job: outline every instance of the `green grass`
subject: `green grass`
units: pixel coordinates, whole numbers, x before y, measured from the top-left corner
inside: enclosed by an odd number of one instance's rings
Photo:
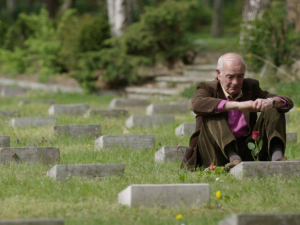
[[[176,137],[174,131],[177,126],[184,122],[193,122],[194,118],[191,113],[179,115],[175,115],[175,122],[165,126],[156,126],[152,128],[137,127],[129,129],[125,127],[126,117],[116,118],[104,118],[97,116],[86,118],[82,116],[58,116],[58,124],[101,124],[102,134],[155,134],[156,139],[155,148],[144,151],[135,151],[128,149],[117,148],[99,151],[94,150],[94,138],[69,138],[65,136],[55,136],[51,127],[30,128],[22,128],[18,129],[9,127],[10,119],[0,118],[1,125],[0,135],[9,135],[11,139],[11,146],[21,146],[36,143],[44,136],[49,142],[43,146],[52,146],[49,141],[53,141],[53,146],[60,148],[61,156],[60,164],[86,164],[109,163],[125,163],[125,175],[95,179],[88,179],[77,177],[69,178],[65,181],[59,182],[45,176],[46,171],[54,165],[31,164],[11,164],[0,167],[0,219],[8,219],[58,217],[64,217],[67,224],[187,224],[217,224],[219,220],[229,216],[234,213],[264,213],[299,212],[300,206],[296,200],[300,193],[300,179],[295,177],[288,178],[277,176],[270,178],[237,180],[228,174],[209,174],[201,172],[187,172],[179,169],[180,165],[179,161],[161,164],[156,164],[154,160],[154,153],[164,145],[188,145],[189,137]],[[118,205],[118,193],[131,184],[148,184],[146,183],[157,184],[180,183],[210,183],[210,202],[202,207],[177,207],[163,208],[159,207],[147,208],[130,208]],[[107,108],[109,103],[113,96],[105,96],[70,94],[52,94],[33,91],[19,98],[0,99],[0,110],[19,110],[24,117],[47,116],[49,105],[43,104],[33,104],[17,107],[18,103],[24,99],[53,99],[60,103],[87,103],[94,109]],[[295,131],[300,133],[300,111],[292,111],[290,115],[290,122],[287,126],[287,132]],[[300,158],[299,142],[287,144],[286,155],[290,158]],[[130,113],[145,113],[145,109],[130,109]],[[219,199],[215,197],[215,192],[219,190],[226,197]],[[182,214],[183,218],[178,220],[174,217],[178,214]],[[17,137],[21,141],[21,145],[16,142]]]

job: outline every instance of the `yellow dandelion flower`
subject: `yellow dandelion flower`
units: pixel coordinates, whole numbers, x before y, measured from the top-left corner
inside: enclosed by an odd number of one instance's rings
[[[87,147],[90,147],[90,144],[87,144]]]
[[[297,111],[300,111],[300,107],[299,108],[298,106]]]
[[[222,196],[220,191],[217,191],[215,195],[216,195],[217,198],[221,198]]]
[[[253,54],[249,53],[247,54],[247,58],[251,59],[252,55]]]
[[[182,214],[178,214],[178,216],[177,214],[175,218],[178,219],[176,220],[182,219],[183,215],[182,217]]]

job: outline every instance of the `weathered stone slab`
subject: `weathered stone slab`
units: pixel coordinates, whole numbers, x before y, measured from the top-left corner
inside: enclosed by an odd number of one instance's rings
[[[184,123],[182,124],[175,129],[175,135],[178,136],[188,136],[192,135],[195,131],[196,124],[194,123]]]
[[[1,97],[10,97],[19,96],[24,94],[29,90],[25,88],[15,87],[1,87],[0,89],[0,93]]]
[[[11,126],[14,127],[23,127],[30,126],[34,127],[45,126],[55,125],[57,123],[57,119],[55,118],[31,118],[23,117],[19,117],[17,118],[13,118],[11,121]]]
[[[155,104],[151,104],[147,107],[146,111],[146,115],[161,114],[167,114],[182,113],[186,113],[189,111],[187,103],[157,103]]]
[[[99,137],[101,134],[101,126],[98,124],[92,124],[90,125],[58,125],[54,126],[54,133],[59,135],[63,135],[65,134],[69,136],[75,137],[86,136],[90,136]]]
[[[0,147],[10,147],[10,136],[0,136]]]
[[[164,147],[158,150],[155,154],[155,162],[159,163],[173,161],[178,160],[182,160],[184,156],[186,149],[189,146],[164,146]]]
[[[297,133],[295,132],[288,132],[290,133],[286,133],[286,142],[290,142],[297,141]]]
[[[50,147],[35,147],[29,148],[31,147],[27,147],[23,148],[0,148],[0,164],[6,164],[11,162],[14,163],[43,163],[47,164],[58,163],[60,158],[60,152],[58,148]]]
[[[286,124],[290,122],[290,115],[286,113],[285,116]]]
[[[37,219],[28,219],[10,220],[0,220],[0,225],[64,225],[64,219],[56,218],[41,218]]]
[[[144,107],[150,104],[150,102],[149,101],[145,99],[121,98],[115,98],[110,102],[109,107],[110,108],[114,108],[131,107]]]
[[[21,106],[29,104],[49,104],[51,105],[56,103],[56,101],[54,100],[24,100],[20,102],[19,102],[18,106]]]
[[[134,207],[145,206],[147,207],[160,206],[166,207],[167,206],[171,207],[176,206],[191,206],[189,205],[201,206],[209,201],[209,184],[142,184],[138,185],[131,185],[118,194],[118,204],[125,205]]]
[[[118,147],[142,150],[154,148],[155,142],[155,136],[153,135],[104,135],[95,140],[95,148],[98,149],[103,149],[113,147]]]
[[[89,111],[88,109],[86,116],[89,117],[95,115],[100,115],[104,117],[117,117],[126,116],[128,115],[128,111],[123,109],[104,109],[98,110],[94,109],[90,109]]]
[[[234,176],[239,179],[248,178],[258,178],[262,177],[275,175],[292,176],[300,176],[300,161],[267,161],[258,161],[256,162],[243,162],[234,167],[230,170],[230,173]]]
[[[131,117],[126,120],[126,127],[130,128],[136,126],[141,126],[150,127],[156,125],[163,125],[168,124],[174,122],[174,115],[150,115],[152,116],[144,115],[132,115]]]
[[[56,165],[49,170],[47,171],[46,176],[52,177],[53,178],[57,180],[63,180],[67,178],[69,176],[78,176],[92,178],[110,176],[116,175],[120,175],[124,173],[124,164],[77,164],[73,165]]]
[[[300,223],[300,214],[293,214],[278,213],[274,214],[257,214],[249,215],[245,214],[235,215],[235,214],[223,220],[219,221],[218,225],[276,225],[274,224],[281,225],[299,225]]]
[[[0,111],[0,116],[5,117],[16,117],[20,116],[20,112],[18,111]]]
[[[66,105],[60,104],[54,104],[49,108],[48,113],[50,115],[54,115],[54,116],[63,114],[74,115],[82,115],[89,109],[89,105],[85,104],[74,104],[70,105],[64,104]]]

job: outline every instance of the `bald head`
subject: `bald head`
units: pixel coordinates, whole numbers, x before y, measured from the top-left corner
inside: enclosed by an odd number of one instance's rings
[[[222,75],[224,64],[228,65],[226,66],[231,66],[233,64],[239,64],[244,67],[245,72],[246,70],[246,65],[244,61],[243,57],[238,54],[234,53],[227,53],[223,55],[218,59],[217,70],[219,70],[220,74]]]

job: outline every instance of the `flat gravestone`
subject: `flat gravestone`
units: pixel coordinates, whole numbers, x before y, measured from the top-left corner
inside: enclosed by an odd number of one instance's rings
[[[128,115],[128,111],[123,109],[104,109],[98,110],[94,109],[90,109],[90,111],[89,109],[86,115],[88,117],[96,115],[101,115],[103,117],[117,117],[126,116]]]
[[[50,147],[26,147],[24,148],[0,148],[0,164],[15,163],[41,163],[50,164],[59,162],[60,156],[60,152],[58,148]]]
[[[0,136],[0,147],[10,147],[10,136]]]
[[[33,118],[20,117],[16,118],[13,118],[11,121],[11,126],[14,127],[23,127],[30,126],[34,127],[47,126],[55,125],[57,123],[57,119],[55,118]]]
[[[187,103],[158,103],[154,104],[150,104],[146,109],[146,115],[161,114],[167,114],[182,113],[186,113],[189,111]]]
[[[88,136],[99,137],[101,134],[101,126],[98,124],[93,124],[89,125],[58,125],[54,126],[54,133],[60,135],[67,135],[73,137]]]
[[[188,136],[192,135],[195,131],[196,124],[194,123],[184,123],[182,124],[175,129],[175,135],[178,136]]]
[[[124,164],[78,164],[76,165],[56,165],[49,170],[47,171],[46,176],[52,177],[53,178],[57,180],[63,180],[70,176],[76,176],[92,178],[110,176],[116,175],[120,175],[124,173]]]
[[[89,109],[89,105],[85,104],[69,104],[71,105],[64,104],[66,105],[60,104],[54,104],[49,108],[48,113],[50,115],[54,115],[54,116],[63,114],[72,115],[82,115]]]
[[[12,97],[19,96],[25,94],[28,90],[26,88],[12,87],[1,87],[0,92],[1,97]]]
[[[126,125],[126,127],[130,128],[136,126],[141,126],[150,127],[156,125],[163,125],[168,124],[174,122],[174,115],[150,115],[152,116],[144,115],[132,115],[131,117],[127,119],[125,123]]]
[[[56,101],[54,100],[24,100],[20,102],[19,102],[18,106],[21,106],[29,104],[49,104],[51,105],[56,103]]]
[[[98,149],[104,149],[114,147],[130,148],[131,149],[142,150],[154,148],[155,142],[155,136],[153,135],[104,135],[95,140],[95,148]]]
[[[125,205],[135,207],[144,206],[148,207],[161,206],[165,207],[167,206],[171,207],[176,206],[200,206],[206,203],[208,203],[210,195],[209,192],[209,184],[140,184],[138,185],[131,185],[118,194],[118,204]]]
[[[295,132],[289,132],[291,133],[286,133],[286,142],[292,142],[297,141],[297,133]]]
[[[234,167],[230,170],[230,173],[235,177],[239,179],[248,178],[259,178],[267,176],[277,175],[290,176],[300,176],[300,161],[259,161],[255,162],[243,162]]]
[[[300,214],[293,214],[278,213],[274,214],[258,214],[246,215],[248,214],[233,215],[223,220],[219,221],[218,225],[299,225],[300,223]]]
[[[114,108],[131,107],[144,107],[150,104],[150,102],[149,101],[145,99],[141,99],[125,98],[115,98],[110,102],[109,107],[110,108]]]
[[[5,117],[16,117],[20,116],[20,112],[18,111],[0,111],[0,116]]]
[[[41,218],[37,219],[28,219],[10,220],[0,220],[0,225],[64,225],[64,219],[56,218]]]
[[[155,162],[162,163],[162,162],[166,162],[178,160],[182,160],[184,156],[186,149],[189,146],[164,146],[164,147],[158,150],[155,154]]]

